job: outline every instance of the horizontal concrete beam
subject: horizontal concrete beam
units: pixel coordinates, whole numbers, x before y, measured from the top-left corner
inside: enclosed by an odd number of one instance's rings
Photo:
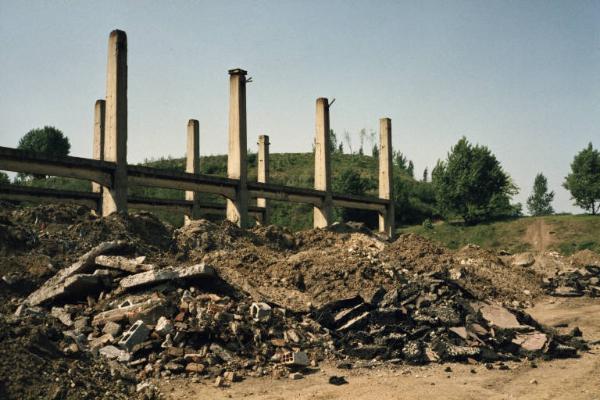
[[[0,199],[4,200],[32,202],[32,203],[49,202],[63,202],[67,201],[72,203],[85,205],[96,210],[101,194],[92,192],[72,191],[44,188],[15,185],[0,185]],[[171,210],[178,209],[184,211],[190,211],[193,205],[193,201],[178,199],[164,199],[133,196],[128,196],[128,204],[132,207],[142,209],[166,209]],[[220,215],[224,215],[226,208],[225,204],[210,202],[200,202],[200,209],[203,214]],[[263,209],[252,205],[249,210],[252,215],[262,215]]]
[[[226,178],[194,174],[169,170],[163,170],[154,168],[130,165],[128,168],[128,178],[131,185],[158,187],[217,194],[230,198],[235,197],[235,189],[239,183],[235,180]]]
[[[0,199],[13,201],[38,203],[42,202],[46,202],[50,203],[55,202],[61,203],[68,202],[84,205],[94,209],[97,209],[100,198],[100,193],[59,190],[54,189],[42,188],[14,185],[0,185]]]
[[[34,174],[65,177],[89,180],[108,187],[112,186],[112,174],[116,167],[116,163],[69,156],[61,157],[56,157],[15,149],[0,146],[0,170],[4,170]]]
[[[370,210],[381,212],[386,211],[386,206],[384,205],[371,203],[367,203],[359,201],[348,200],[344,199],[336,199],[334,195],[333,200],[333,205],[336,207],[340,207],[357,209]]]

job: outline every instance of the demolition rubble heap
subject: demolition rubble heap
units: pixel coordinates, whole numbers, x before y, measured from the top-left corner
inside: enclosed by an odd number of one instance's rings
[[[555,276],[545,279],[543,286],[549,295],[560,297],[578,297],[586,295],[592,297],[596,297],[600,296],[600,256],[588,250],[584,250],[576,253],[571,257],[571,265],[564,270],[557,272]]]
[[[203,220],[192,221],[175,231],[148,213],[100,217],[80,206],[45,206],[27,209],[9,209],[0,216],[2,298],[0,347],[2,375],[9,377],[0,389],[5,398],[34,398],[34,381],[53,398],[103,398],[124,398],[136,392],[145,399],[154,396],[152,380],[175,375],[211,380],[217,385],[228,385],[246,376],[284,376],[318,366],[323,360],[374,360],[380,362],[421,364],[430,362],[479,361],[487,363],[531,357],[571,357],[586,346],[577,330],[565,336],[545,327],[511,305],[510,292],[496,291],[496,297],[485,296],[493,272],[483,272],[478,279],[473,261],[467,262],[413,235],[402,236],[392,245],[363,229],[340,225],[331,229],[292,233],[276,227],[259,227],[245,232],[226,222],[216,224]],[[514,270],[519,282],[533,287],[531,271]],[[43,367],[45,376],[34,378]]]

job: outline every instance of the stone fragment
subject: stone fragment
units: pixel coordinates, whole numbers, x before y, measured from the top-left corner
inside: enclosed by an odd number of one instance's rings
[[[93,339],[89,341],[89,344],[91,349],[95,349],[103,347],[107,345],[107,344],[111,344],[114,343],[115,339],[111,334],[105,334],[101,336]]]
[[[532,254],[528,252],[523,252],[525,253],[521,253],[514,256],[513,257],[512,265],[516,267],[528,267],[534,264],[535,262],[535,258]]]
[[[225,381],[223,377],[219,376],[215,379],[214,386],[217,387],[224,387],[225,385]]]
[[[114,337],[118,336],[121,333],[122,329],[121,325],[115,322],[111,321],[110,321],[105,324],[105,325],[102,331],[104,333],[112,335]]]
[[[119,283],[120,287],[124,289],[130,289],[150,285],[155,285],[167,281],[179,279],[206,278],[216,277],[216,273],[213,268],[203,263],[186,267],[169,267],[159,270],[153,270],[136,274],[123,278]]]
[[[59,319],[62,324],[68,327],[70,327],[74,324],[71,318],[71,314],[68,312],[62,307],[52,307],[50,314],[56,318]]]
[[[90,318],[86,316],[82,316],[75,319],[74,324],[73,322],[73,327],[76,331],[80,332],[84,330],[89,326],[89,322]]]
[[[201,373],[205,370],[205,366],[203,364],[197,363],[191,362],[193,363],[188,363],[185,368],[186,371],[188,372]]]
[[[331,376],[328,381],[329,383],[330,384],[338,386],[346,384],[348,384],[348,381],[342,376]]]
[[[368,324],[370,317],[370,312],[367,311],[362,314],[350,320],[345,324],[341,326],[336,330],[339,332],[344,332],[348,331],[361,329]]]
[[[583,296],[583,292],[573,287],[567,286],[560,286],[556,288],[550,293],[550,294],[554,296],[561,297],[579,297]]]
[[[266,303],[259,303],[255,302],[251,304],[250,310],[250,314],[252,318],[256,321],[265,321],[269,319],[271,315],[272,310],[270,306]]]
[[[121,270],[130,273],[137,273],[154,269],[154,265],[143,264],[145,260],[146,256],[142,256],[135,258],[129,258],[122,256],[114,256],[100,255],[95,258],[95,264],[101,266],[113,269]]]
[[[172,323],[170,320],[163,316],[161,316],[158,320],[155,327],[155,331],[158,333],[162,336],[166,336],[166,334],[169,334],[173,332],[174,328]]]
[[[294,380],[298,380],[303,378],[303,374],[302,374],[298,372],[294,372],[289,374],[289,379]]]
[[[223,374],[223,378],[228,382],[232,383],[240,381],[240,377],[233,371],[228,371]]]
[[[548,339],[546,334],[539,332],[532,332],[530,333],[518,333],[512,342],[520,346],[523,350],[531,352],[540,351],[543,349]]]
[[[131,359],[131,354],[127,352],[112,345],[108,345],[99,349],[99,354],[109,359],[116,359],[121,362],[127,362]]]
[[[522,329],[525,327],[519,323],[514,314],[505,308],[501,306],[493,304],[484,304],[480,309],[481,314],[483,318],[487,321],[489,325],[502,329]]]
[[[121,338],[118,343],[122,347],[130,351],[135,345],[143,342],[147,337],[150,331],[146,326],[142,320],[138,320],[126,331],[123,334]]]
[[[345,325],[349,321],[353,319],[362,314],[370,308],[366,303],[362,303],[350,308],[344,309],[335,314],[334,319],[334,324],[339,327]]]
[[[468,335],[467,330],[465,327],[453,327],[449,328],[449,331],[455,334],[459,337],[463,339],[463,340],[467,340],[468,339]]]
[[[151,298],[143,302],[132,304],[128,299],[126,303],[122,303],[118,308],[102,312],[93,317],[92,324],[94,326],[103,325],[110,321],[117,322],[125,320],[134,321],[141,319],[146,323],[151,325],[155,324],[160,317],[168,312],[164,299]]]

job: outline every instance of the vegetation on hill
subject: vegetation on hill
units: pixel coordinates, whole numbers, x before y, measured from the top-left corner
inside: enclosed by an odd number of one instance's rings
[[[600,222],[596,216],[586,215],[554,215],[541,217],[525,217],[511,220],[483,223],[473,226],[468,226],[461,224],[441,222],[430,225],[426,224],[408,227],[401,229],[400,233],[415,233],[436,241],[452,249],[457,249],[468,244],[475,244],[487,249],[498,251],[505,250],[513,253],[531,250],[531,246],[524,238],[528,227],[534,222],[541,219],[550,227],[552,242],[547,249],[558,251],[563,254],[568,255],[580,250],[588,249],[600,253]]]

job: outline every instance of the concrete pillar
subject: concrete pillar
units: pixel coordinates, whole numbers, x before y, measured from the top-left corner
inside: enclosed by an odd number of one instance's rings
[[[229,136],[228,161],[228,177],[239,180],[239,182],[234,199],[227,199],[227,219],[244,228],[248,226],[248,201],[247,178],[247,132],[246,109],[246,76],[247,72],[241,69],[234,69],[229,71],[230,81]]]
[[[313,218],[313,224],[315,228],[322,228],[328,226],[332,223],[332,214],[333,209],[331,191],[331,169],[329,135],[330,126],[329,125],[329,104],[327,98],[318,98],[316,102],[316,125],[315,148],[315,175],[314,177],[315,189],[325,191],[326,195],[324,200],[320,207],[314,207]]]
[[[105,127],[105,100],[97,100],[94,109],[94,125],[93,148],[92,158],[98,160],[104,160]],[[102,187],[98,183],[92,182],[92,192],[97,193],[102,193]]]
[[[125,31],[115,30],[110,33],[108,52],[107,78],[104,156],[106,161],[116,162],[116,166],[111,187],[103,190],[102,207],[102,215],[106,216],[114,212],[127,212],[127,206],[127,40]]]
[[[257,180],[262,183],[267,183],[269,180],[269,146],[270,144],[268,135],[259,135],[258,147]],[[265,198],[257,198],[257,206],[264,208],[262,224],[266,225],[269,224],[269,215],[268,200]]]
[[[379,159],[379,197],[384,199],[393,200],[393,170],[391,132],[391,119],[387,118],[380,118],[380,136]],[[379,231],[388,235],[391,239],[394,234],[394,206],[391,200],[384,213],[379,213]]]
[[[199,174],[200,172],[200,162],[199,139],[199,120],[189,119],[187,126],[187,139],[186,162],[186,173]],[[192,218],[200,218],[200,207],[199,203],[200,195],[198,192],[190,191],[186,191],[185,196],[186,200],[194,202],[192,209]]]

